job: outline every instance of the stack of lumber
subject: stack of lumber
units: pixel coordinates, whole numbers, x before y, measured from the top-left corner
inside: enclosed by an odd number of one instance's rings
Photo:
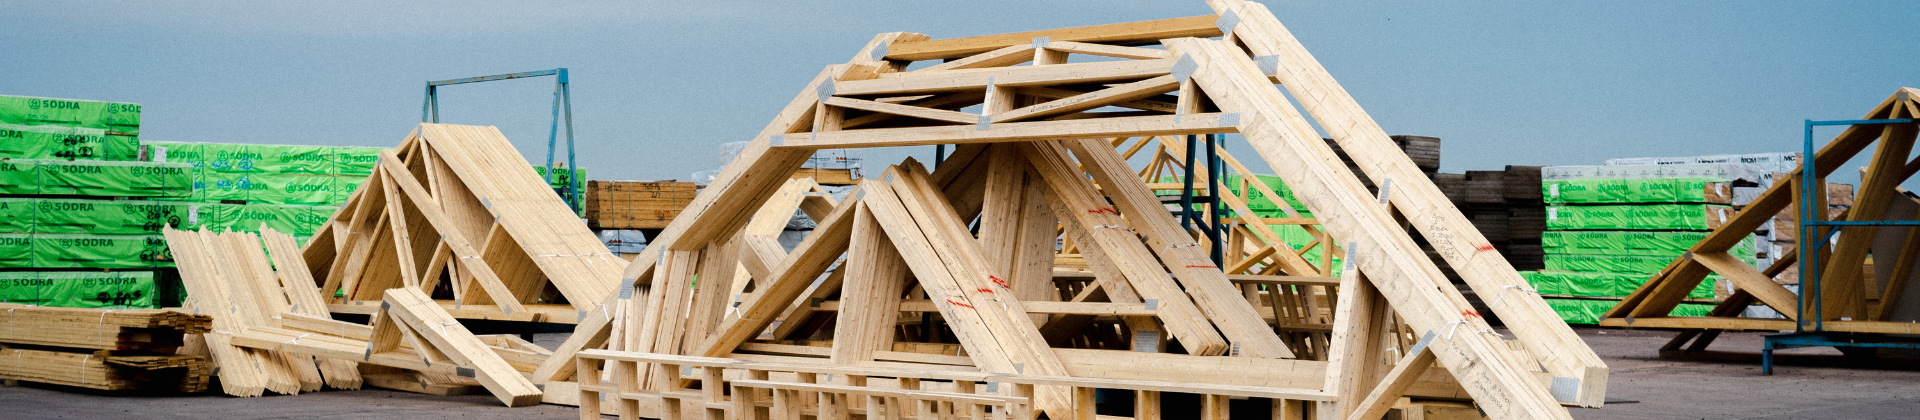
[[[821,418],[872,408],[869,380],[895,376],[900,389],[1014,405],[1030,404],[1049,418],[1093,418],[1093,388],[1204,394],[1211,410],[1198,418],[1225,418],[1231,396],[1266,398],[1282,417],[1378,419],[1403,398],[1473,400],[1490,418],[1568,419],[1563,403],[1597,407],[1604,402],[1607,368],[1454,206],[1415,161],[1387,136],[1258,2],[1217,0],[1208,16],[950,39],[907,33],[880,34],[850,61],[821,71],[654,241],[628,267],[618,288],[532,376],[549,389],[574,389],[585,418],[611,410],[625,417],[677,418],[692,410],[708,418],[801,417],[808,408],[792,403],[795,393],[818,393]],[[1121,145],[1182,150],[1171,137],[1240,133],[1311,215],[1271,219],[1320,231],[1313,248],[1344,256],[1339,278],[1306,263],[1293,248],[1241,232],[1228,250],[1207,249],[1145,182],[1159,171],[1132,167]],[[789,252],[749,232],[762,205],[794,192],[787,183],[817,150],[953,144],[952,152],[933,170],[912,159],[879,171],[813,219],[819,226]],[[1481,296],[1519,289],[1476,311],[1422,252],[1419,235]],[[1489,327],[1485,313],[1506,319],[1512,340]],[[1248,196],[1265,183],[1242,182],[1231,197]],[[1347,155],[1343,160],[1319,134],[1315,120]],[[1062,247],[1076,248],[1075,264],[1057,264]],[[1155,161],[1195,168],[1193,159]],[[1219,194],[1239,214],[1246,205]],[[1116,58],[1075,61],[1074,54]],[[775,404],[759,405],[769,388]]]
[[[212,371],[210,362],[203,356],[175,354],[188,334],[202,334],[212,330],[213,317],[163,310],[113,310],[45,307],[0,304],[5,311],[4,328],[0,328],[0,357],[0,378],[103,390],[135,390],[198,392],[207,388]]]
[[[0,348],[0,359],[10,359],[0,364],[0,378],[30,382],[112,391],[125,390],[138,390],[192,393],[206,391],[210,381],[213,366],[204,356],[174,355],[119,356],[106,352],[86,353],[18,348]]]
[[[662,229],[693,200],[699,189],[695,183],[668,181],[607,181],[596,180],[588,182],[586,194],[586,217],[591,228],[599,229]]]
[[[212,329],[212,317],[205,315],[190,314],[167,310],[113,310],[43,307],[0,303],[0,309],[5,310],[5,328],[0,328],[0,343],[121,351],[137,350],[169,355],[182,345],[185,334],[202,334]]]

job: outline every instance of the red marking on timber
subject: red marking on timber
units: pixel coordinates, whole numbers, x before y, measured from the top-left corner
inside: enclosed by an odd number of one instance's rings
[[[965,303],[959,302],[952,299],[947,299],[947,302],[951,304],[971,309],[974,309],[974,307]]]

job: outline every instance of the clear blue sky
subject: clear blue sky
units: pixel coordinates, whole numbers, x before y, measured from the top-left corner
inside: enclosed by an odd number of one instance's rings
[[[129,1],[9,2],[0,20],[0,93],[143,103],[145,140],[393,146],[419,119],[423,80],[570,67],[581,163],[594,179],[665,179],[719,167],[718,144],[748,139],[823,66],[843,62],[877,32],[910,31],[942,38],[1209,14],[1203,1],[1020,1],[916,2],[582,1],[540,6],[534,2],[244,1],[159,2]],[[1901,86],[1919,86],[1920,2],[1704,2],[1354,2],[1311,0],[1267,3],[1388,132],[1443,137],[1445,172],[1523,164],[1596,164],[1608,158],[1798,150],[1800,120],[1856,118]],[[543,157],[552,82],[543,79],[454,87],[442,93],[445,122],[500,126],[533,161]],[[876,164],[929,149],[871,151]]]

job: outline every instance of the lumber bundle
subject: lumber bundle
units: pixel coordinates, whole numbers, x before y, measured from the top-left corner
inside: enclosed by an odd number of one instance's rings
[[[611,310],[590,312],[532,378],[552,389],[577,388],[584,417],[608,410],[626,416],[677,418],[691,411],[713,418],[787,417],[818,408],[818,413],[900,413],[890,401],[919,401],[949,414],[1020,413],[1024,403],[1052,418],[1091,418],[1092,388],[1197,393],[1214,402],[1200,418],[1224,418],[1227,398],[1270,398],[1282,415],[1377,419],[1402,398],[1473,400],[1493,419],[1569,418],[1561,403],[1600,406],[1608,371],[1405,153],[1368,117],[1261,4],[1216,0],[1218,15],[941,40],[910,33],[881,33],[849,62],[824,69],[653,242],[627,269],[619,289],[600,300]],[[1338,278],[1272,239],[1245,268],[1213,261],[1191,229],[1181,225],[1117,148],[1130,142],[1193,142],[1200,135],[1240,133],[1282,178],[1320,235],[1318,248],[1342,256]],[[954,144],[937,169],[909,160],[867,178],[829,209],[808,214],[819,226],[792,251],[762,248],[766,240],[748,231],[762,206],[794,191],[788,181],[816,150]],[[1422,237],[1482,297],[1517,289],[1489,305],[1511,328],[1515,342],[1498,336],[1425,254],[1414,236]],[[884,394],[865,382],[874,375],[901,378],[897,389],[923,390],[924,380],[956,381],[926,394]],[[1311,113],[1353,163],[1350,168],[1306,118]],[[751,283],[739,293],[713,278],[734,278],[743,266]],[[1068,62],[1074,53],[1120,60]],[[912,60],[945,60],[907,72]],[[1058,256],[1063,242],[1078,250],[1071,259]]]
[[[1920,235],[1913,235],[1910,227],[1842,226],[1835,239],[1793,237],[1801,247],[1814,247],[1802,253],[1790,248],[1775,252],[1769,267],[1755,267],[1731,251],[1746,250],[1748,238],[1778,216],[1807,214],[1824,221],[1915,220],[1920,199],[1898,187],[1920,170],[1920,162],[1908,160],[1920,123],[1852,125],[1814,154],[1816,185],[1826,185],[1826,193],[1803,198],[1804,165],[1790,173],[1773,176],[1773,184],[1712,231],[1603,315],[1601,326],[1678,328],[1682,331],[1662,348],[1662,355],[1673,356],[1705,351],[1722,330],[1798,330],[1801,325],[1811,331],[1817,320],[1826,332],[1909,334],[1914,321],[1920,321],[1920,299],[1908,285],[1914,275],[1914,257],[1920,254]],[[1735,290],[1704,316],[1672,316],[1676,308],[1712,274],[1727,280]],[[1901,88],[1864,115],[1863,120],[1920,118],[1920,88]],[[1805,285],[1805,299],[1774,280],[1795,269],[1804,255],[1816,256],[1821,273],[1819,286]],[[1858,188],[1837,188],[1825,182],[1827,176],[1872,147]],[[1766,306],[1780,317],[1750,317],[1749,306]],[[1798,223],[1787,222],[1772,227],[1773,233],[1798,233]],[[1836,212],[1831,206],[1839,201],[1852,206]],[[1832,227],[1817,230],[1823,237]]]
[[[606,181],[594,180],[587,183],[586,217],[591,227],[598,229],[663,229],[687,204],[691,203],[699,188],[692,182],[659,181],[655,182],[631,181]]]
[[[0,309],[4,309],[4,327],[0,327],[0,343],[116,351],[142,350],[163,354],[170,354],[183,345],[185,334],[204,334],[212,329],[212,316],[184,313],[168,310],[112,310],[45,307],[0,303]]]
[[[205,356],[174,354],[185,345],[187,335],[207,333],[213,326],[213,317],[167,310],[114,310],[42,307],[0,303],[5,312],[4,327],[0,327],[0,359],[0,378],[102,390],[136,390],[198,392],[207,388],[212,371],[211,365]]]
[[[212,366],[204,356],[182,355],[151,355],[129,356],[114,355],[110,352],[81,353],[47,350],[16,348],[0,348],[0,359],[8,359],[0,367],[0,378],[30,382],[112,391],[125,390],[144,390],[192,393],[205,391],[210,382]]]
[[[526,161],[496,128],[423,123],[394,150],[381,152],[378,162],[364,184],[302,250],[305,262],[319,282],[330,312],[372,315],[390,288],[411,288],[425,293],[456,318],[565,323],[578,322],[616,288],[626,261],[613,255],[542,179],[530,172],[498,169],[525,166]]]

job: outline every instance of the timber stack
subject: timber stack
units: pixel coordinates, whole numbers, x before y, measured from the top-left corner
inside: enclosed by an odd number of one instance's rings
[[[685,208],[699,191],[699,187],[693,182],[660,181],[610,181],[594,180],[588,182],[586,194],[586,217],[590,226],[595,229],[662,229]]]
[[[0,358],[11,359],[0,365],[0,377],[10,381],[22,381],[110,391],[137,390],[156,392],[199,392],[207,389],[212,375],[212,364],[203,356],[177,353],[186,343],[186,336],[208,333],[212,327],[212,317],[167,310],[116,310],[48,307],[0,303],[6,326],[0,334]]]

